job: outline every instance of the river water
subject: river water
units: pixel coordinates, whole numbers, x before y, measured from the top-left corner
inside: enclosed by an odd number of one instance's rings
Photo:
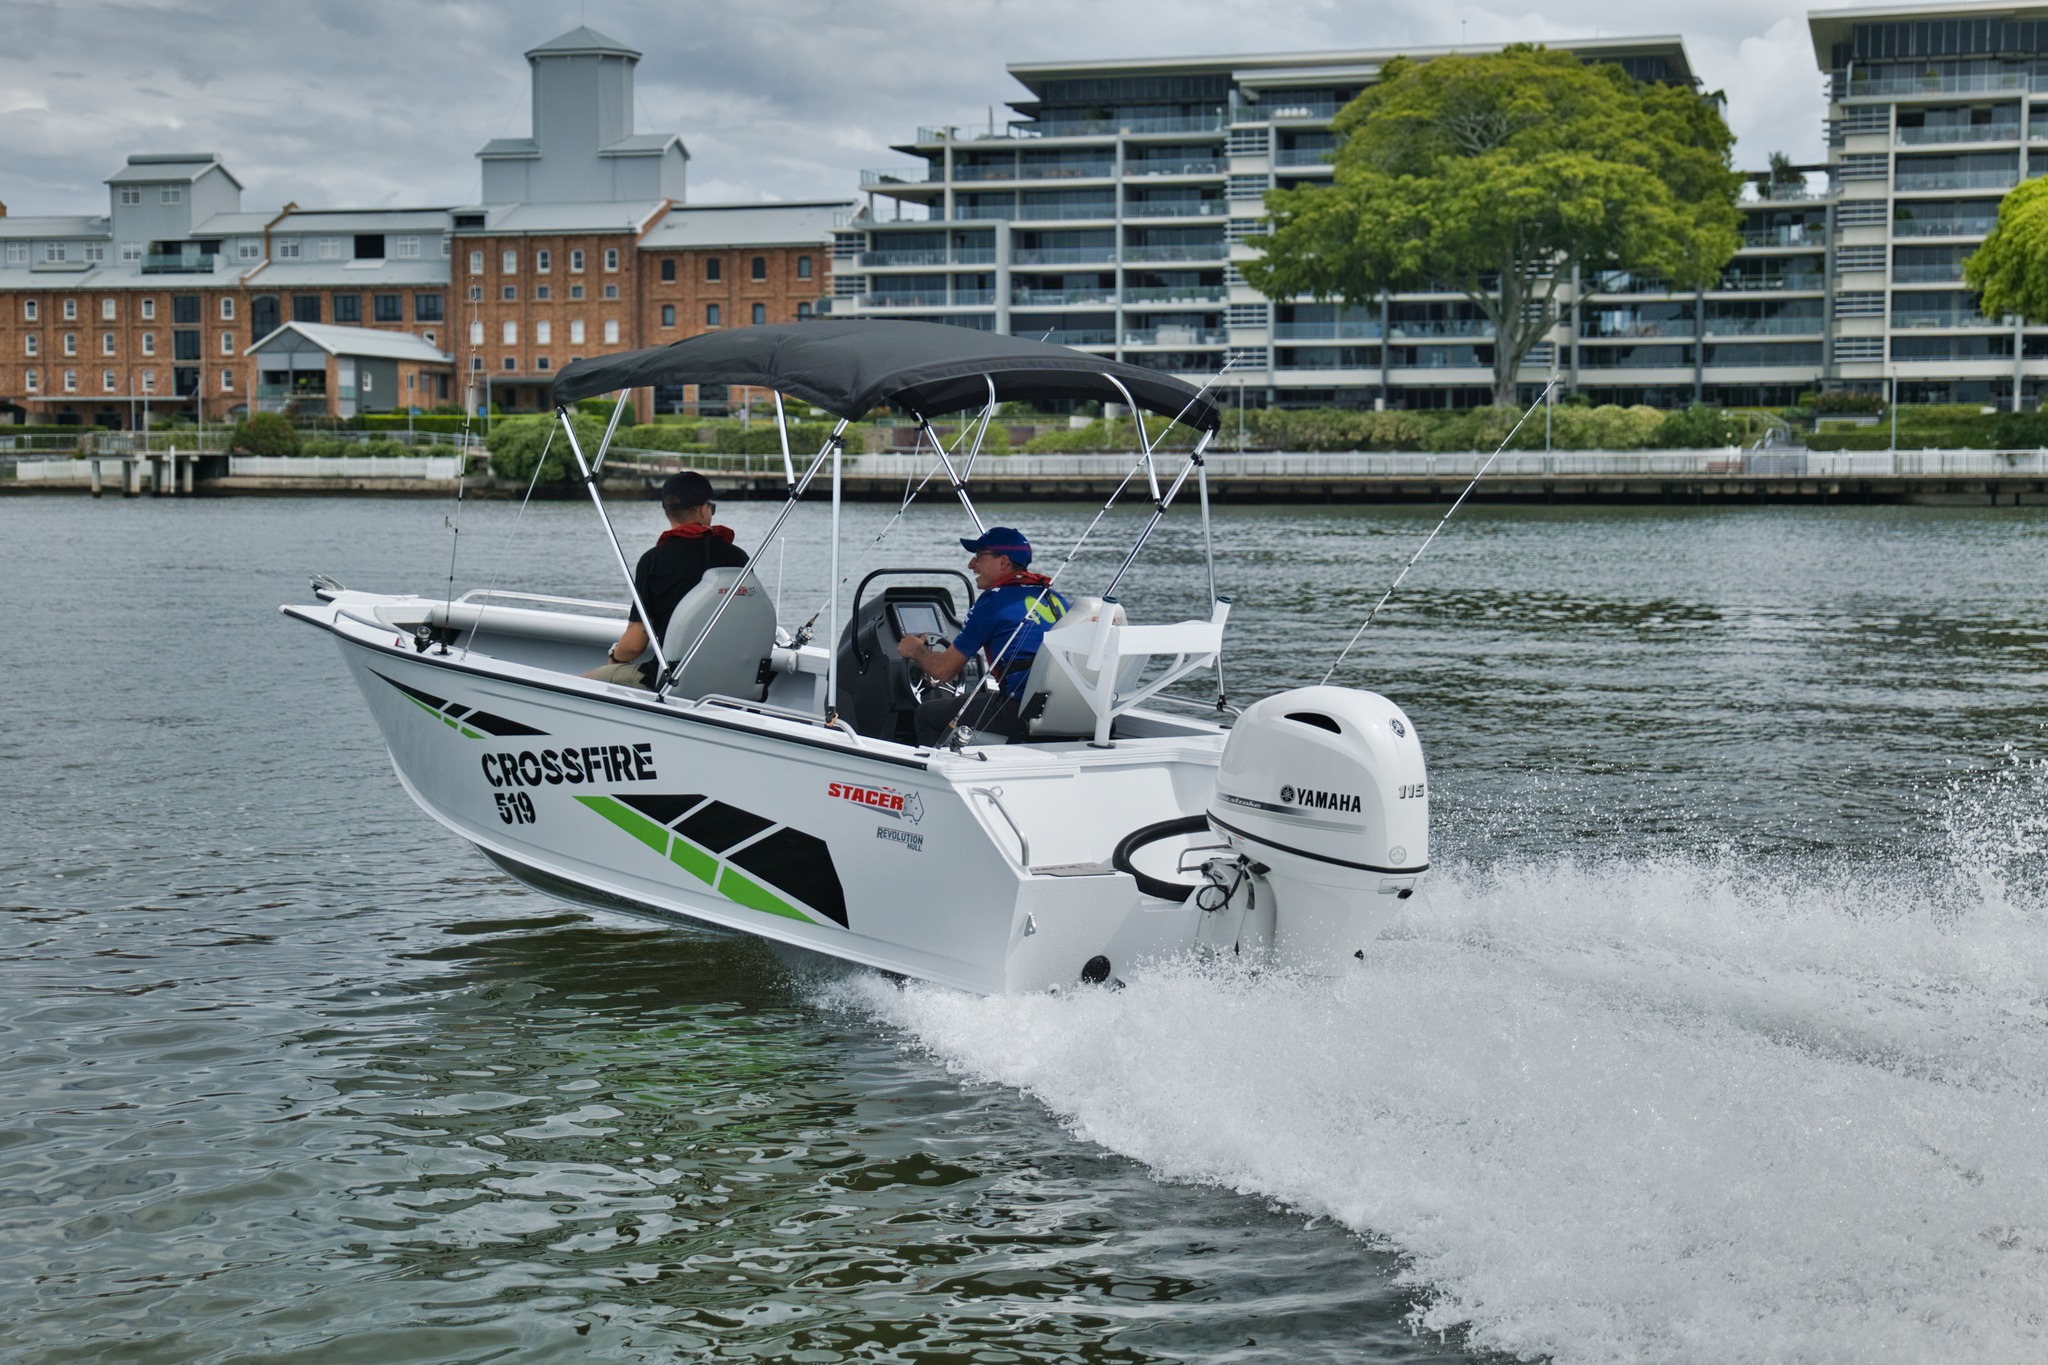
[[[433,592],[459,584],[616,596],[615,573],[587,507],[466,506],[393,501],[0,499],[7,724],[0,731],[0,1357],[28,1361],[1417,1361],[1547,1355],[1559,1362],[2034,1361],[2048,1356],[2048,747],[2048,522],[2035,509],[1466,508],[1359,643],[1338,680],[1393,695],[1416,722],[1432,761],[1437,871],[1358,976],[1334,988],[1162,966],[1129,974],[1127,989],[990,1001],[862,974],[794,970],[752,942],[597,918],[513,886],[405,799],[329,640],[275,614],[319,570],[359,587]],[[1437,509],[1259,508],[1218,514],[1219,577],[1236,604],[1227,677],[1238,700],[1315,679],[1435,521]],[[1125,600],[1145,620],[1198,612],[1205,593],[1195,519],[1175,514]],[[759,561],[791,614],[823,598],[824,514],[806,509],[787,553]],[[866,563],[957,562],[958,509],[915,509]],[[1072,543],[1089,508],[992,508],[1048,546]],[[1109,519],[1062,583],[1099,586],[1135,523]],[[733,504],[721,514],[754,546],[773,509]],[[873,541],[889,509],[851,509],[851,549]],[[617,509],[631,548],[656,529],[641,505]]]

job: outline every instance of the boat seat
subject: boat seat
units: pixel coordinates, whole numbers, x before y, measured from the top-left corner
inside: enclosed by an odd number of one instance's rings
[[[753,701],[762,700],[771,677],[771,659],[775,644],[776,611],[771,599],[751,569],[729,567],[708,569],[698,584],[675,607],[662,641],[663,655],[673,666],[687,655],[716,612],[721,598],[734,591],[734,600],[718,619],[715,629],[676,679],[668,695],[691,700],[712,694]]]
[[[1045,633],[1025,685],[1023,710],[1027,734],[1033,739],[1088,738],[1097,745],[1107,744],[1113,719],[1190,673],[1215,664],[1230,603],[1218,601],[1211,619],[1158,626],[1131,626],[1123,608],[1112,599],[1076,598],[1061,621]],[[1143,677],[1156,660],[1168,659],[1164,671],[1146,681]]]

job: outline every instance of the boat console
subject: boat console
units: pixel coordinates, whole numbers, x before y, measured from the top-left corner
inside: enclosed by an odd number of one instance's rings
[[[871,571],[856,588],[851,616],[838,641],[838,714],[863,736],[913,744],[914,712],[929,683],[920,668],[897,653],[898,641],[906,634],[949,642],[960,629],[965,610],[949,586],[927,582],[893,584],[870,596],[870,586],[885,578],[958,578],[963,583],[968,607],[973,599],[972,579],[953,570],[894,568]],[[971,660],[964,676],[968,685],[979,679],[979,663]]]

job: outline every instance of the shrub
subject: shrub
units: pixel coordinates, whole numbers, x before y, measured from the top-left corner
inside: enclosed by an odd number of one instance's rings
[[[231,430],[229,444],[231,449],[261,456],[296,456],[300,450],[299,434],[289,419],[281,413],[260,412],[248,416]]]
[[[595,417],[601,424],[608,424],[618,400],[602,398],[591,398],[578,401],[575,405],[575,412]],[[620,419],[620,430],[638,425],[634,406],[628,402]]]
[[[1685,409],[1664,413],[1656,433],[1654,444],[1665,449],[1711,449],[1740,444],[1742,436],[1742,426],[1724,411],[1701,404],[1695,404]]]
[[[575,466],[566,437],[561,434],[557,420],[551,415],[508,418],[495,423],[486,444],[490,454],[490,468],[497,476],[522,481],[533,479],[539,464],[538,482],[546,484],[563,483],[575,477]],[[577,441],[587,453],[594,453],[603,434],[603,424],[580,413],[572,418]]]

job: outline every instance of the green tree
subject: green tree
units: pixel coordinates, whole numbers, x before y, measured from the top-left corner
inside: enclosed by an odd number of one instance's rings
[[[1963,262],[1964,283],[1979,294],[1978,312],[1989,318],[2014,315],[2037,321],[2048,317],[2048,179],[2029,179],[2005,195],[2001,202],[1994,227],[1977,250]]]
[[[545,457],[537,482],[541,484],[562,483],[578,477],[573,454],[555,416],[513,417],[496,422],[486,441],[492,472],[502,478],[532,481],[537,463]],[[595,456],[605,425],[593,417],[578,413],[571,418],[578,442],[588,459]]]
[[[1271,235],[1253,239],[1266,256],[1243,267],[1248,280],[1271,298],[1299,295],[1376,307],[1383,292],[1447,289],[1462,293],[1494,326],[1494,402],[1511,405],[1519,363],[1559,320],[1558,287],[1579,267],[1584,297],[1601,271],[1628,271],[1687,289],[1713,282],[1738,245],[1736,198],[1744,179],[1728,166],[1732,137],[1715,104],[1691,89],[1637,82],[1612,63],[1586,64],[1570,53],[1517,45],[1497,54],[1389,61],[1381,79],[1338,113],[1334,183],[1270,192]]]
[[[292,423],[283,413],[259,412],[250,415],[233,429],[230,436],[230,448],[261,456],[294,456],[300,454],[300,436]]]

